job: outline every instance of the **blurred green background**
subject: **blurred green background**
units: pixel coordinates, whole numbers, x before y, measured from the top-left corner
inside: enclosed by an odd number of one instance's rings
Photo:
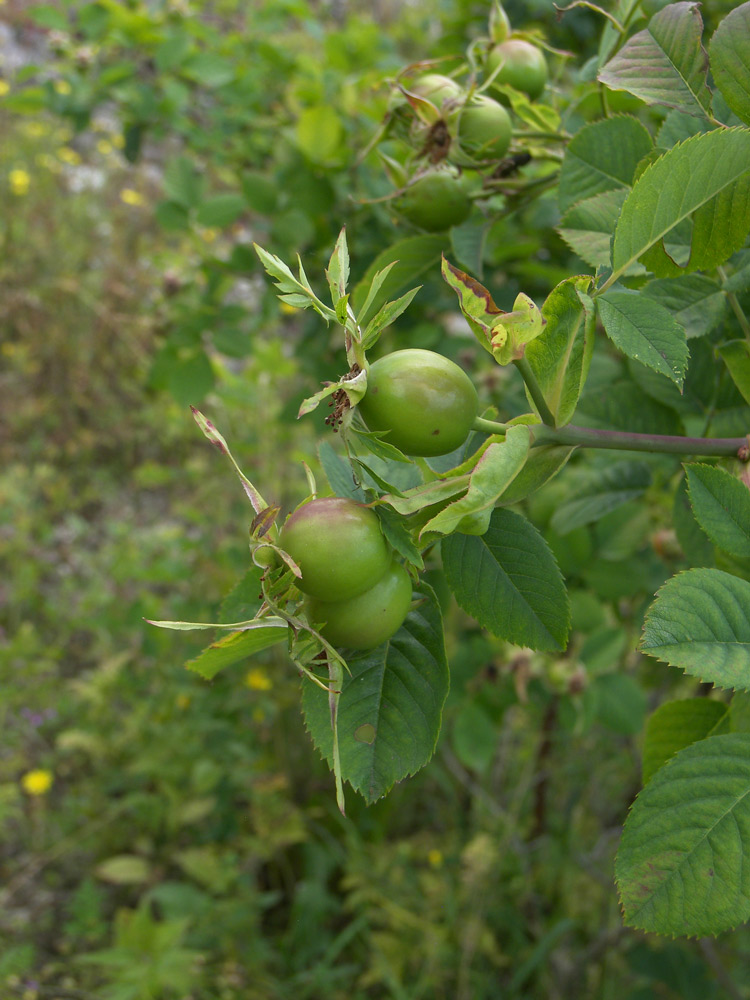
[[[378,128],[389,97],[385,79],[418,58],[458,57],[487,24],[487,2],[260,2],[4,3],[0,4],[0,700],[0,997],[132,1000],[294,1000],[583,998],[730,998],[720,978],[727,963],[741,982],[749,960],[741,937],[712,942],[669,943],[623,930],[611,874],[623,816],[641,781],[636,743],[650,694],[681,682],[639,662],[640,685],[608,665],[634,668],[631,639],[639,617],[609,610],[631,595],[585,591],[584,568],[599,540],[587,529],[556,542],[574,589],[575,658],[533,657],[483,634],[450,603],[446,603],[452,687],[438,752],[429,767],[368,810],[350,794],[347,820],[336,810],[332,778],[303,732],[297,675],[278,648],[207,683],[183,668],[201,639],[149,628],[143,618],[226,621],[253,595],[246,538],[252,512],[231,469],[198,433],[187,404],[197,403],[227,438],[249,477],[287,511],[308,492],[302,462],[317,469],[323,417],[294,420],[299,401],[342,368],[341,346],[315,316],[281,310],[250,246],[254,240],[288,260],[299,250],[316,282],[344,222],[359,276],[378,252],[408,233],[376,199],[388,189],[377,161],[357,159]],[[488,251],[500,300],[512,300],[519,288],[540,296],[570,270],[570,253],[551,231],[555,205],[544,200],[493,228]],[[455,304],[436,273],[390,340],[466,358],[467,334],[453,323]],[[599,24],[585,9],[557,23],[551,3],[507,4],[511,19],[539,29],[582,64],[594,47]],[[639,600],[670,571],[647,546],[659,509],[644,527],[620,520],[648,548]],[[576,686],[580,661],[597,677],[584,697]],[[537,502],[536,523],[545,525],[555,500]]]

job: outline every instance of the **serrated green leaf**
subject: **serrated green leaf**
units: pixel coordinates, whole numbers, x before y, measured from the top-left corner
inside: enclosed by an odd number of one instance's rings
[[[682,478],[675,494],[672,513],[673,523],[678,542],[683,551],[686,560],[689,566],[697,568],[715,566],[714,548],[694,517],[687,493],[687,480]]]
[[[259,594],[263,569],[253,564],[232,589],[226,594],[221,603],[219,617],[222,622],[247,620],[251,620],[256,616],[260,603]]]
[[[685,571],[672,578],[662,587],[647,613],[640,647],[642,651],[681,669],[705,683],[712,683],[718,687],[750,691],[750,583],[719,570],[697,568]]]
[[[718,351],[725,363],[734,383],[746,402],[750,403],[750,346],[746,340],[735,340],[723,344],[718,347]]]
[[[379,506],[376,511],[380,520],[381,528],[388,542],[397,553],[420,572],[424,571],[424,562],[421,554],[414,543],[410,532],[405,525],[401,517],[390,510],[385,506]]]
[[[378,271],[372,276],[364,303],[360,301],[360,316],[363,317],[369,313],[370,307],[391,270],[396,265],[397,261],[393,260],[382,269]],[[357,287],[358,290],[362,282]]]
[[[670,312],[654,300],[635,292],[611,290],[596,298],[597,310],[605,330],[611,341],[627,356],[664,375],[682,389],[689,355],[684,329],[677,323]]]
[[[386,302],[365,328],[362,338],[362,347],[366,350],[372,347],[377,341],[382,330],[394,322],[408,307],[422,286],[417,286],[393,302]]]
[[[396,496],[403,496],[400,490],[393,484],[389,482],[369,465],[361,459],[357,457],[352,457],[351,461],[354,468],[359,470],[365,474],[364,479],[369,478],[376,488],[383,493],[392,494]]]
[[[439,262],[445,244],[443,235],[409,237],[394,244],[378,255],[368,268],[364,276],[356,285],[352,294],[352,302],[360,323],[364,323],[382,307],[384,303],[395,296],[405,287],[411,284],[425,272]],[[375,294],[371,294],[376,274],[387,269],[386,274]],[[367,309],[362,308],[367,302]]]
[[[717,130],[694,137],[666,152],[642,174],[624,203],[614,239],[612,283],[639,259],[659,277],[674,277],[700,269],[710,269],[724,262],[743,244],[750,226],[750,129],[735,128]],[[672,234],[692,220],[692,226],[689,259],[682,265],[675,262],[664,247]]]
[[[568,635],[570,615],[569,604],[561,573],[547,544],[537,530],[521,515],[499,507],[493,511],[489,529],[483,536],[456,534],[444,539],[441,546],[446,579],[459,604],[483,626],[495,635],[513,643],[537,649],[563,649]]]
[[[456,259],[459,265],[470,273],[477,274],[481,279],[483,267],[484,250],[491,227],[486,221],[478,222],[473,219],[462,225],[451,227],[449,232],[452,256]]]
[[[497,503],[501,506],[510,506],[524,499],[549,482],[566,464],[575,449],[573,447],[554,445],[544,445],[533,447],[523,468],[503,493]]]
[[[420,533],[420,537],[429,533],[448,534],[456,529],[460,530],[464,519],[490,509],[523,468],[529,452],[531,438],[528,426],[509,427],[504,442],[493,443],[486,449],[470,474],[468,490],[464,496],[450,504],[425,524]]]
[[[350,261],[345,229],[342,227],[333,250],[326,273],[333,304],[338,316],[339,312],[338,304],[346,295],[350,271]],[[338,321],[341,322],[341,316]]]
[[[352,426],[349,431],[358,444],[363,446],[375,456],[385,461],[393,461],[407,464],[411,463],[411,459],[393,445],[389,443],[386,439],[390,432],[386,431],[380,432],[365,431],[356,426]]]
[[[219,671],[249,657],[286,639],[288,634],[288,626],[286,620],[269,617],[245,624],[243,629],[222,638],[205,649],[195,658],[184,664],[188,669],[197,673],[207,680],[212,680]]]
[[[353,472],[350,464],[336,453],[330,443],[322,442],[319,447],[318,452],[320,462],[330,486],[335,496],[349,498],[362,502],[366,502],[366,498],[362,489],[355,481]]]
[[[381,497],[381,502],[388,504],[401,514],[407,516],[439,503],[447,502],[453,497],[466,491],[469,484],[469,474],[453,478],[434,481],[407,490],[397,496],[388,494]]]
[[[673,410],[651,398],[631,380],[618,380],[604,388],[600,388],[582,395],[576,415],[577,422],[585,425],[641,433],[654,433],[670,435],[684,434],[684,429],[678,414]]]
[[[750,843],[750,734],[715,735],[679,751],[652,779],[638,796],[627,818],[614,870],[628,926],[659,934],[701,936],[727,931],[750,918],[750,866],[745,862]]]
[[[588,373],[595,339],[595,319],[593,306],[586,294],[593,280],[588,276],[575,276],[565,280],[556,286],[547,298],[542,308],[545,325],[542,334],[526,346],[525,357],[537,379],[545,399],[555,419],[556,426],[561,426],[569,422],[575,410]]]
[[[664,703],[649,716],[645,731],[642,753],[642,776],[644,786],[662,766],[680,750],[708,736],[720,734],[722,721],[726,724],[728,717],[728,707],[725,703],[707,698],[698,697]]]
[[[694,274],[674,279],[656,279],[649,282],[640,289],[641,294],[655,300],[668,310],[679,325],[684,328],[687,339],[704,336],[717,327],[726,313],[727,299],[720,286],[708,276]]]
[[[335,311],[320,301],[314,293],[304,272],[301,261],[298,256],[298,261],[300,276],[299,281],[294,275],[288,266],[277,256],[268,252],[254,242],[253,246],[265,270],[274,280],[280,293],[279,297],[284,301],[298,308],[306,308],[311,306],[324,318],[327,323],[336,319]]]
[[[652,18],[647,28],[631,37],[615,56],[599,72],[598,79],[614,90],[625,90],[647,102],[661,104],[698,115],[705,115],[710,112],[710,94],[707,83],[707,58],[701,44],[703,25],[698,4],[690,2],[671,3]]]
[[[613,190],[626,190],[632,185],[638,163],[653,149],[653,142],[647,128],[634,118],[626,116],[613,116],[612,118],[586,125],[577,132],[568,145],[561,170],[558,197],[560,209],[563,213],[577,203],[601,193]]]
[[[705,118],[700,118],[688,113],[676,110],[671,110],[666,117],[656,136],[656,146],[660,154],[678,143],[682,142],[693,136],[713,129],[715,125]],[[644,169],[649,164],[643,164]]]
[[[721,468],[704,464],[697,463],[686,466],[689,496],[696,519],[703,530],[715,545],[737,557],[750,557],[750,491],[746,485]]]
[[[623,203],[627,195],[627,188],[618,188],[603,192],[575,204],[565,214],[556,230],[576,254],[593,267],[609,267],[611,260],[611,241]]]
[[[709,49],[710,66],[714,81],[729,107],[741,121],[750,124],[750,3],[744,3],[733,10],[722,20],[712,38]]]
[[[551,528],[562,536],[582,526],[596,521],[625,504],[643,495],[651,482],[651,472],[647,463],[635,461],[616,462],[602,471],[593,472],[584,483],[577,485],[572,499],[563,501],[555,510],[550,521]]]
[[[449,675],[444,646],[441,615],[438,601],[430,588],[424,585],[415,594],[417,602],[396,634],[377,649],[357,655],[347,661],[351,673],[344,676],[337,714],[338,743],[342,777],[370,803],[385,795],[395,783],[413,774],[427,763],[434,751],[440,729],[443,706],[448,693]],[[316,746],[331,765],[333,761],[333,736],[327,695],[308,680],[303,680],[303,709],[306,726]]]

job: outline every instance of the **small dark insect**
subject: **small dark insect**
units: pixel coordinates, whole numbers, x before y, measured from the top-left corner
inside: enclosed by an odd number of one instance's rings
[[[500,161],[491,176],[492,179],[499,179],[509,177],[516,173],[522,167],[529,163],[532,158],[530,154],[526,152],[513,154]]]

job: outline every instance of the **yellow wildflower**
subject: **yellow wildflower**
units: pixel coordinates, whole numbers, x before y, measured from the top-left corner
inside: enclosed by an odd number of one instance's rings
[[[61,95],[67,95],[71,93],[72,89],[71,85],[68,81],[63,79],[59,79],[54,82],[54,88],[57,93]]]
[[[29,173],[24,169],[18,168],[10,171],[8,176],[10,188],[15,195],[21,196],[26,194],[29,189],[31,179]]]
[[[293,306],[288,303],[284,302],[280,302],[280,310],[283,314],[290,315],[295,313],[298,311],[297,307]]]
[[[260,668],[253,668],[247,674],[245,680],[246,685],[253,690],[262,691],[266,691],[272,689],[272,681],[264,670]]]
[[[113,151],[113,146],[108,140],[104,139],[100,139],[97,143],[96,149],[101,155],[106,156],[110,155]]]
[[[5,96],[9,92],[11,88],[9,83],[5,80],[0,80],[0,96]]]
[[[81,164],[81,156],[74,150],[68,147],[62,147],[57,152],[58,158],[68,165],[75,166]]]
[[[113,134],[112,137],[112,143],[116,148],[120,149],[124,148],[125,144],[125,139],[123,135],[119,134]]]
[[[27,772],[21,779],[21,784],[24,791],[28,794],[34,796],[40,796],[46,794],[51,787],[53,780],[53,776],[50,771],[42,769],[37,769]]]
[[[436,868],[442,867],[444,859],[442,852],[436,848],[432,848],[427,855],[427,860],[431,867]]]
[[[132,206],[138,206],[143,204],[144,200],[143,196],[136,190],[129,188],[125,188],[120,193],[120,199],[126,204]]]

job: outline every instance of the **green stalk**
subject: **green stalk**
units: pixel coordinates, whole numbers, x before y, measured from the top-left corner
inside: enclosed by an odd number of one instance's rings
[[[656,453],[740,458],[743,462],[750,460],[750,436],[735,438],[701,438],[625,432],[610,430],[578,427],[571,424],[557,429],[542,425],[535,425],[530,428],[534,438],[534,445],[553,444]],[[505,433],[508,425],[478,417],[474,425],[475,429],[491,433]]]
[[[724,289],[724,292],[743,332],[746,339],[750,342],[750,323],[735,294]],[[721,267],[717,267],[717,272],[723,283],[726,283],[727,277],[725,270]]]
[[[545,400],[544,395],[533,371],[526,357],[521,357],[513,362],[523,378],[543,423],[554,429],[556,421]]]
[[[506,432],[509,425],[479,417],[476,417],[472,425],[473,430],[490,434],[502,434]]]

